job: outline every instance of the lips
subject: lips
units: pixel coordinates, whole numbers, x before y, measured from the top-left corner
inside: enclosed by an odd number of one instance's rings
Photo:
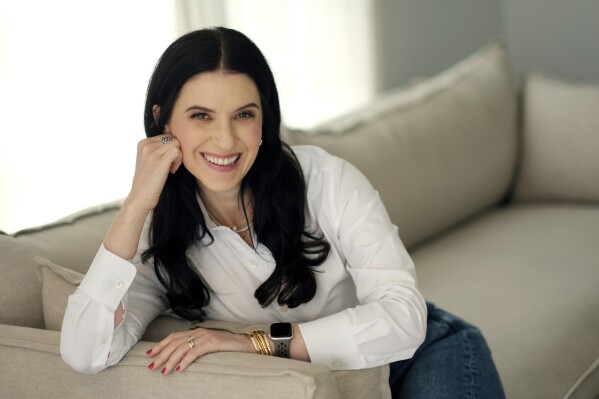
[[[219,166],[230,166],[234,164],[237,162],[241,155],[241,154],[230,155],[223,157],[202,153],[202,155],[206,160],[212,164]]]

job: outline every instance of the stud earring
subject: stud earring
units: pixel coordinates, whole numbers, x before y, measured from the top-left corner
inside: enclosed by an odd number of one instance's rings
[[[259,145],[260,146],[261,146],[263,142],[261,138]]]

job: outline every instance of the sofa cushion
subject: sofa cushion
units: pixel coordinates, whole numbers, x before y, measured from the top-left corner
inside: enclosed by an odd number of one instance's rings
[[[60,331],[69,296],[74,293],[76,289],[81,282],[84,275],[80,273],[55,264],[47,259],[38,256],[34,258],[37,268],[38,279],[41,283],[42,299],[42,305],[44,316],[45,328],[48,330]]]
[[[200,358],[181,373],[165,378],[158,373],[149,372],[147,351],[153,344],[146,342],[139,342],[130,350],[121,362],[95,375],[88,375],[74,371],[61,359],[59,349],[59,332],[4,325],[0,325],[0,385],[2,398],[109,398],[114,399],[158,397],[173,398],[246,398],[258,395],[264,398],[326,399],[339,397],[337,385],[331,373],[323,367],[303,362],[244,353],[225,352],[209,354]],[[374,390],[372,398],[387,398],[390,396],[380,396]]]
[[[51,224],[32,229],[25,230],[11,235],[0,233],[0,302],[0,323],[38,328],[44,328],[41,287],[36,275],[34,257],[41,256],[52,260],[68,268],[84,273],[91,263],[110,225],[120,206],[118,202],[88,209]]]
[[[120,208],[121,201],[115,201],[82,210],[59,220],[57,222],[34,228],[21,231],[14,234],[17,240],[35,248],[38,255],[50,259],[60,265],[70,269],[85,273],[89,267],[101,244],[111,223]]]
[[[597,358],[595,362],[589,367],[571,389],[565,397],[565,399],[583,399],[592,398],[599,399],[599,358]]]
[[[349,161],[362,171],[380,193],[392,220],[398,226],[403,242],[409,247],[501,201],[508,191],[515,169],[517,149],[516,114],[516,95],[504,47],[500,43],[488,46],[439,75],[411,86],[387,93],[377,100],[354,112],[305,132],[289,130],[283,133],[288,144],[308,144],[320,146],[329,152]]]
[[[35,260],[39,279],[42,285],[43,306],[45,323],[48,330],[60,331],[69,296],[74,292],[83,279],[82,274],[58,265],[44,258],[36,257]],[[389,378],[389,367],[386,365],[367,369],[334,371],[333,376],[343,398],[361,398],[365,397],[378,398],[386,398],[390,397]],[[225,330],[238,334],[259,326],[247,326],[237,323],[210,321],[198,323],[192,323],[168,314],[167,313],[156,318],[147,328],[142,338],[143,341],[159,342],[171,333],[199,327]]]
[[[586,85],[569,83],[537,73],[527,75],[524,92],[524,122],[522,166],[515,196],[517,200],[599,201],[599,85]]]
[[[462,226],[432,242],[413,249],[412,256],[418,270],[420,290],[426,298],[472,322],[482,330],[493,353],[508,398],[562,398],[599,355],[599,244],[599,206],[588,206],[548,204],[540,205],[530,203],[501,208]]]
[[[0,304],[0,324],[6,324],[39,328],[44,328],[41,293],[40,286],[35,274],[33,259],[37,252],[35,248],[11,236],[0,233]]]

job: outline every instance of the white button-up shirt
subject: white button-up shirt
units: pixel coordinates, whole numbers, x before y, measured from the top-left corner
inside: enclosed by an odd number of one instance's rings
[[[297,155],[306,180],[308,217],[311,223],[316,223],[331,246],[330,254],[323,264],[316,268],[317,291],[314,299],[295,308],[280,306],[276,301],[263,308],[254,297],[254,291],[273,273],[275,262],[268,248],[258,242],[255,249],[247,245],[239,235],[227,227],[214,225],[200,202],[207,226],[214,238],[213,243],[207,235],[188,251],[188,256],[211,290],[211,299],[205,310],[207,319],[252,324],[287,322],[298,324],[312,362],[333,369],[355,369],[372,367],[411,357],[424,339],[426,328],[426,305],[418,290],[414,266],[398,235],[397,227],[392,224],[378,193],[361,173],[349,163],[318,148],[309,146],[296,146],[292,148]],[[62,326],[61,353],[66,362],[79,371],[94,373],[117,363],[140,338],[148,324],[169,307],[163,300],[165,290],[157,280],[152,266],[141,262],[140,253],[148,247],[146,222],[141,238],[138,252],[132,262],[120,258],[101,246],[81,285],[70,298]],[[121,301],[125,309],[124,320],[114,329],[114,313]]]

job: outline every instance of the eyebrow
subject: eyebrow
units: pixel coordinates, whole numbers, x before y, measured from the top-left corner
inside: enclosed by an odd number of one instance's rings
[[[184,111],[187,112],[193,110],[200,110],[205,112],[214,113],[215,111],[207,107],[202,106],[198,105],[193,105],[189,107]],[[249,103],[244,105],[236,109],[234,112],[253,107],[254,108],[260,109],[260,108],[256,103],[252,102]]]

